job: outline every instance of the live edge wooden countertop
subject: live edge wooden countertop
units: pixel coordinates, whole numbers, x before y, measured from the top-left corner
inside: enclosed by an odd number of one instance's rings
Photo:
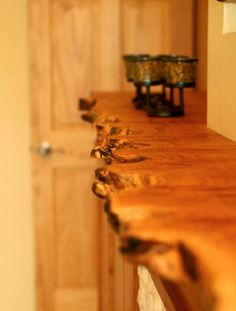
[[[87,110],[81,117],[94,124],[97,130],[97,143],[91,154],[94,158],[104,159],[104,166],[96,171],[96,179],[93,185],[93,192],[105,200],[105,209],[111,222],[120,239],[121,251],[132,260],[149,268],[153,273],[158,275],[169,284],[176,284],[182,288],[186,288],[189,296],[194,295],[196,300],[191,307],[182,307],[182,310],[199,310],[236,311],[236,144],[206,127],[206,105],[205,94],[195,91],[186,91],[186,112],[183,118],[148,118],[144,112],[133,108],[130,94],[120,93],[94,93],[93,97],[97,99],[96,104],[84,103],[83,108]]]

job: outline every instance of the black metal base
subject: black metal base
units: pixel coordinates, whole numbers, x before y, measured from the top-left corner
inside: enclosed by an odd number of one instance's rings
[[[184,103],[183,88],[178,88],[179,94],[179,104],[177,105],[174,104],[174,87],[170,85],[170,100],[167,100],[166,95],[166,85],[163,85],[163,88],[162,97],[154,103],[151,100],[150,87],[149,85],[145,88],[147,89],[145,110],[146,110],[148,116],[153,117],[180,117],[184,115]]]
[[[133,98],[132,100],[134,104],[135,109],[141,109],[145,110],[146,108],[146,102],[147,94],[145,93],[144,92],[141,96]],[[159,102],[162,102],[164,98],[163,99],[163,94],[159,93],[155,93],[150,95],[150,99],[151,105],[154,105]]]
[[[172,105],[169,103],[165,102],[165,104],[161,103],[159,103],[156,105],[155,106],[151,105],[145,107],[145,110],[148,116],[153,117],[164,117],[162,118],[169,117],[180,117],[184,115],[184,110],[180,109],[180,107],[173,105]]]
[[[161,81],[154,81],[156,82],[152,82],[152,84],[139,83],[135,83],[136,95],[132,100],[134,104],[135,109],[143,109],[145,110],[147,103],[147,97],[150,102],[150,103],[156,105],[154,104],[161,101],[165,101],[165,87],[163,87],[163,92],[161,93],[154,93],[150,94],[150,88],[151,86],[163,84],[163,82]],[[142,89],[144,86],[146,90],[146,92],[144,93]]]
[[[145,104],[146,100],[145,101],[146,96],[145,94],[141,94],[141,95],[134,97],[132,100],[134,104],[135,109],[143,109],[145,108]]]
[[[192,84],[182,86],[178,85],[167,85],[159,80],[154,83],[150,84],[135,84],[136,91],[136,95],[133,99],[133,102],[136,109],[144,109],[149,117],[180,117],[184,115],[184,87],[188,87],[193,86]],[[151,86],[156,85],[160,85],[161,83],[163,87],[162,93],[151,93]],[[178,89],[178,93],[179,101],[177,105],[174,101],[174,88]],[[169,99],[167,99],[166,88],[170,88]],[[145,94],[142,89],[145,86]]]

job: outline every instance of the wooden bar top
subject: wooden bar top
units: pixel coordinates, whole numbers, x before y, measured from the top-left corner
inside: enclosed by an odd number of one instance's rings
[[[176,285],[184,298],[185,305],[177,310],[236,311],[236,144],[206,127],[206,97],[204,93],[193,91],[186,91],[186,116],[177,118],[148,118],[143,110],[134,110],[130,94],[120,93],[94,93],[93,97],[97,99],[96,104],[84,103],[83,119],[92,122],[98,131],[96,145],[90,154],[94,157],[105,161],[96,172],[96,179],[93,185],[93,192],[105,200],[105,210],[112,225],[120,237],[121,251],[130,259],[149,268],[152,273],[159,275],[166,285]]]

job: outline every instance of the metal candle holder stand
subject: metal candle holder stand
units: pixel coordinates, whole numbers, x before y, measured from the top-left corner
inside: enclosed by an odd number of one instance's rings
[[[184,116],[184,88],[195,86],[196,68],[197,59],[184,56],[166,55],[152,56],[145,54],[141,55],[124,55],[123,57],[125,64],[127,81],[134,83],[136,91],[136,95],[133,101],[136,109],[145,109],[148,116],[169,117]],[[157,85],[162,85],[162,93],[151,93],[151,87]],[[177,87],[179,100],[178,105],[174,101],[174,89]],[[168,87],[170,90],[170,100],[167,99],[166,90]],[[144,86],[146,90],[144,94],[142,90]]]

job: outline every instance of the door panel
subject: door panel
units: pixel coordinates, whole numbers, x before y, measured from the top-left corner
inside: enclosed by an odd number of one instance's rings
[[[56,288],[61,289],[69,287],[73,288],[78,287],[96,287],[96,259],[97,255],[96,250],[96,219],[97,211],[94,205],[94,198],[90,195],[88,196],[84,195],[88,190],[88,185],[92,185],[93,173],[90,168],[83,167],[79,168],[64,168],[55,169],[53,173],[54,201],[54,221],[56,241],[55,240],[56,269],[55,273],[56,277]]]
[[[55,293],[54,299],[55,303],[54,302],[55,309],[53,310],[62,311],[84,311],[92,311],[97,310],[97,295],[96,290],[92,289],[83,289],[79,291],[78,291],[72,289],[68,290],[57,290]]]
[[[78,97],[88,95],[91,85],[86,83],[91,80],[87,75],[87,52],[91,47],[86,48],[87,41],[85,32],[86,24],[90,23],[90,7],[93,1],[85,1],[80,5],[81,1],[58,1],[34,0],[30,2],[32,97],[33,106],[32,113],[32,142],[35,151],[41,142],[48,141],[51,145],[52,152],[47,157],[41,157],[35,152],[33,156],[34,200],[35,211],[37,272],[37,307],[39,311],[79,310],[95,311],[97,307],[97,229],[98,223],[96,200],[91,191],[91,184],[93,179],[96,162],[92,162],[89,155],[95,138],[90,126],[82,123],[77,107]],[[83,30],[77,27],[83,24]]]
[[[53,114],[53,123],[56,128],[63,126],[79,126],[82,122],[77,109],[76,103],[79,97],[88,97],[92,88],[93,77],[92,64],[92,41],[93,35],[92,31],[93,27],[93,1],[88,0],[80,1],[76,0],[72,1],[60,0],[62,1],[53,1],[50,6],[51,22],[50,45],[51,43],[51,59],[52,81],[51,85]]]
[[[194,51],[194,35],[195,31],[194,27],[195,15],[197,13],[193,12],[196,10],[195,5],[196,1],[192,0],[184,0],[178,1],[174,0],[170,0],[170,34],[171,32],[170,45],[171,53],[175,54],[186,55],[193,55]]]
[[[124,0],[122,4],[122,47],[123,53],[148,53],[156,55],[157,54],[170,53],[170,25],[169,21],[170,15],[170,1],[140,0]]]

